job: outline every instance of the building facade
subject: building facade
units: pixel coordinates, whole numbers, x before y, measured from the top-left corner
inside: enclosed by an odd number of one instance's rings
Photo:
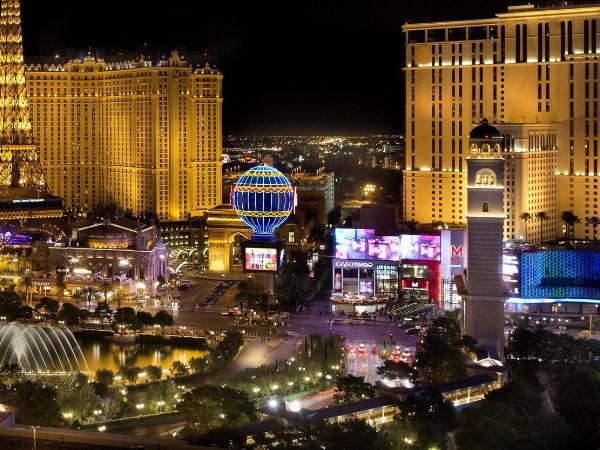
[[[39,61],[28,61],[26,68],[27,93],[33,118],[32,127],[35,139],[39,144],[40,157],[50,190],[64,199],[65,209],[89,211],[96,205],[113,203],[134,214],[155,213],[161,221],[180,221],[199,216],[221,202],[221,138],[222,76],[218,70],[208,65],[194,65],[175,52],[154,61],[141,55],[136,57],[120,56],[101,58],[90,51],[85,55],[70,59],[58,57]]]
[[[571,210],[582,219],[576,226],[576,236],[583,238],[592,238],[592,227],[586,219],[599,213],[598,112],[600,49],[599,36],[600,6],[580,5],[541,8],[527,5],[509,7],[508,11],[486,19],[404,25],[406,53],[406,149],[403,210],[405,221],[466,223],[466,208],[468,132],[485,117],[495,125],[509,141],[539,139],[538,143],[525,146],[505,146],[506,175],[516,177],[507,181],[505,238],[519,238],[528,234],[531,240],[557,238],[562,231],[559,217],[562,211]],[[525,193],[520,200],[510,196],[513,184]],[[525,211],[534,218],[523,224],[517,218]],[[549,218],[539,220],[535,215],[543,210]],[[525,188],[527,184],[542,187],[534,192]]]

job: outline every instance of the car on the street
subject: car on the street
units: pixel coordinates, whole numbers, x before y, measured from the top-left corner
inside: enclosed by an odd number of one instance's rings
[[[193,282],[190,280],[184,279],[179,282],[179,287],[182,288],[188,288],[193,287]]]

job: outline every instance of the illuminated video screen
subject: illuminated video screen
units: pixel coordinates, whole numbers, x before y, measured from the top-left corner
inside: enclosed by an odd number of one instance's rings
[[[439,261],[441,257],[441,237],[436,235],[408,235],[386,236],[375,236],[375,229],[360,229],[338,228],[334,230],[335,246],[334,258],[351,260],[355,259],[393,261],[400,261],[404,259],[421,260],[430,260]]]
[[[369,259],[368,250],[368,240],[375,238],[375,229],[361,229],[337,228],[334,233],[335,243],[335,258],[342,259]]]
[[[588,251],[566,250],[543,250],[545,251],[530,252],[521,254],[521,272],[520,276],[521,288],[521,297],[537,299],[549,298],[566,299],[600,299],[600,253]]]
[[[275,248],[268,248],[246,247],[245,250],[245,258],[244,267],[246,271],[253,271],[276,272],[278,269],[278,250]]]
[[[400,236],[383,236],[374,238],[368,240],[368,255],[370,259],[400,261],[401,257],[401,245]]]
[[[440,236],[431,235],[401,235],[401,247],[402,259],[425,260],[435,260],[439,261],[441,257],[441,240]]]

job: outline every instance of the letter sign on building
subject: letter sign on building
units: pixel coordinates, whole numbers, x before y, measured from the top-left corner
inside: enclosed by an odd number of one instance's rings
[[[451,257],[463,257],[463,245],[457,245],[459,246],[452,245],[451,248]]]

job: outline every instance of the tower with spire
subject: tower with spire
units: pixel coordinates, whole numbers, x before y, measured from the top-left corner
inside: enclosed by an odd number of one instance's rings
[[[0,4],[0,219],[21,219],[35,217],[62,217],[62,200],[50,194],[39,158],[39,149],[33,137],[32,128],[26,91],[22,33],[20,0],[3,0]]]

